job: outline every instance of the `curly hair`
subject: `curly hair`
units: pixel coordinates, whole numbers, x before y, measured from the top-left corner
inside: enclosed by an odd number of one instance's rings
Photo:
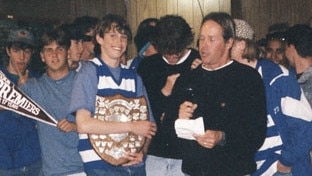
[[[194,34],[192,31],[192,29],[186,21],[186,20],[181,17],[182,16],[172,15],[167,15],[162,17],[161,17],[159,22],[157,23],[156,28],[156,36],[159,36],[155,38],[154,38],[152,42],[157,50],[160,54],[176,54],[182,52],[189,45],[193,42],[194,38]]]

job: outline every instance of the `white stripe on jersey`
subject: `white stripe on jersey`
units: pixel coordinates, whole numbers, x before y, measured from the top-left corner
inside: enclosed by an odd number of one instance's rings
[[[135,92],[135,80],[133,79],[125,79],[123,78],[120,85],[117,85],[114,80],[113,80],[111,76],[99,76],[98,90],[99,89],[119,89],[128,91]]]
[[[85,163],[95,161],[102,160],[98,155],[92,148],[91,150],[79,151],[79,153],[81,157],[83,162]]]
[[[280,136],[279,135],[277,136],[267,137],[264,142],[260,149],[257,151],[264,151],[270,148],[274,148],[274,147],[282,145],[283,143]]]
[[[86,134],[79,134],[79,139],[88,139],[88,135]]]

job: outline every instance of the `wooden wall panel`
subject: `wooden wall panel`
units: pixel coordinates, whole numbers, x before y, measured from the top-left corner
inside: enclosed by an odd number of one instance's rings
[[[231,0],[43,0],[12,0],[8,1],[0,0],[0,19],[6,18],[6,14],[13,14],[16,20],[41,21],[55,22],[59,23],[71,21],[77,17],[85,15],[94,16],[100,18],[109,13],[115,13],[126,17],[131,27],[133,34],[136,34],[136,29],[140,22],[146,18],[153,17],[158,18],[167,14],[174,14],[183,16],[194,30],[196,40],[198,35],[200,25],[203,15],[213,11],[224,11],[230,13],[231,11]],[[133,42],[129,46],[129,57],[133,57],[137,54]]]
[[[291,26],[295,24],[302,23],[306,23],[311,15],[312,17],[312,1],[310,0],[249,0],[232,0],[231,3],[233,8],[231,10],[232,16],[235,18],[240,18],[245,20],[249,22],[254,29],[256,35],[256,39],[260,39],[265,37],[269,26],[276,23],[287,23]]]
[[[125,0],[43,0],[12,0],[8,1],[0,0],[0,19],[6,19],[7,14],[13,15],[15,20],[19,20],[37,22],[58,22],[58,23],[70,21],[79,16],[87,15],[94,16],[100,18],[109,13],[114,13],[119,14],[125,17],[127,13],[127,9],[125,4]]]
[[[135,36],[136,29],[140,22],[146,18],[154,17],[159,18],[164,15],[171,14],[180,15],[185,18],[192,28],[195,35],[195,41],[197,40],[200,25],[202,18],[202,16],[207,14],[213,11],[224,11],[230,14],[231,10],[231,0],[127,0],[126,2],[128,7],[127,16],[129,22],[133,33]],[[130,58],[136,55],[134,43],[129,43],[128,56]],[[193,47],[197,47],[196,46],[194,41]]]

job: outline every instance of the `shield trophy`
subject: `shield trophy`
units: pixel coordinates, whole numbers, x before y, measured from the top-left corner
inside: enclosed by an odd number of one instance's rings
[[[94,118],[102,121],[121,122],[132,122],[149,119],[147,104],[145,97],[129,98],[123,96],[119,94],[112,96],[96,96],[96,106]],[[129,132],[125,133],[111,134],[88,134],[89,140],[93,148],[99,157],[111,164],[116,166],[121,165],[129,161],[125,157],[127,152],[136,153],[141,151],[145,142],[145,137]]]

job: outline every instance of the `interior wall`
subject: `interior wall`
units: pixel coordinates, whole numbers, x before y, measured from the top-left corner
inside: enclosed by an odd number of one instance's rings
[[[260,39],[265,37],[269,26],[276,23],[287,23],[291,26],[295,24],[302,23],[307,23],[308,19],[312,16],[312,0],[232,0],[231,4],[232,8],[231,9],[231,13],[234,18],[240,18],[248,21],[255,31],[256,39]]]
[[[185,19],[193,29],[193,31],[195,34],[195,41],[197,38],[201,21],[203,16],[213,11],[223,11],[229,13],[231,12],[231,0],[125,0],[128,13],[127,17],[132,29],[133,34],[136,34],[136,29],[140,22],[149,17],[158,18],[167,14],[172,14],[179,15],[185,18]],[[129,50],[128,57],[134,57],[136,53],[135,52],[135,47],[132,42],[129,46]],[[196,47],[194,42],[193,47]]]
[[[56,23],[68,22],[79,16],[88,15],[100,18],[109,13],[119,14],[127,18],[134,35],[136,33],[136,29],[140,22],[146,18],[153,17],[158,18],[167,14],[174,14],[183,16],[193,29],[196,40],[197,38],[202,17],[208,13],[214,11],[222,11],[230,13],[231,11],[231,0],[9,0],[11,1],[4,0],[0,0],[0,19],[7,19],[7,15],[9,14],[13,16],[13,20],[17,20],[37,22]],[[128,57],[133,58],[136,54],[136,50],[133,42],[130,42],[128,50]]]
[[[7,19],[8,14],[13,16],[13,20],[33,21],[42,22],[61,23],[70,21],[79,16],[87,15],[96,17],[101,18],[108,13],[112,13],[119,14],[126,17],[127,11],[124,0],[9,0],[0,0],[0,19]]]

